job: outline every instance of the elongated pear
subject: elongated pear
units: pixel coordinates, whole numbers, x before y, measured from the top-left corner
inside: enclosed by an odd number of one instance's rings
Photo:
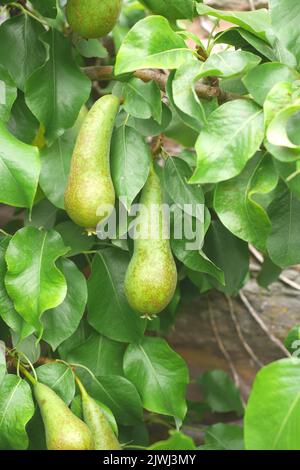
[[[149,176],[141,195],[139,216],[137,228],[139,233],[134,242],[134,254],[129,264],[125,279],[125,293],[129,303],[132,308],[143,316],[150,318],[161,312],[170,302],[174,294],[177,282],[177,272],[175,262],[170,247],[169,240],[167,234],[167,224],[162,207],[163,201],[162,192],[159,179],[155,172],[153,166],[151,166]]]
[[[121,447],[116,436],[113,431],[105,415],[97,403],[93,398],[89,396],[82,384],[78,380],[78,384],[81,392],[82,400],[82,407],[84,420],[91,432],[94,440],[94,446],[95,450],[121,450]]]
[[[83,421],[76,417],[58,395],[47,386],[38,382],[34,386],[34,394],[40,409],[45,428],[47,448],[49,450],[94,450],[94,444],[92,435],[88,427]]]
[[[68,21],[72,29],[84,38],[99,38],[108,34],[114,27],[118,19],[121,10],[122,0],[68,0],[66,11]]]
[[[65,194],[65,208],[68,214],[73,221],[80,226],[92,231],[96,228],[97,224],[110,215],[115,203],[115,193],[110,172],[110,163],[109,159],[111,139],[114,123],[119,107],[119,99],[112,95],[106,95],[98,100],[89,111],[80,130],[73,153],[69,178]]]

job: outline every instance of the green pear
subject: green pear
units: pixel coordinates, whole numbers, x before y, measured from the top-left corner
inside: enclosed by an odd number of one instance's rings
[[[139,227],[139,234],[135,233],[134,250],[133,256],[129,264],[125,279],[125,293],[129,303],[132,308],[143,316],[149,318],[153,317],[162,311],[170,302],[175,292],[177,281],[177,272],[175,262],[170,248],[170,244],[167,229],[167,224],[164,213],[162,209],[163,200],[162,191],[159,178],[156,174],[152,165],[151,167],[147,182],[143,189],[140,200],[141,208],[139,214],[138,223],[136,229]]]
[[[107,35],[112,30],[116,23],[120,14],[122,2],[122,0],[68,0],[66,12],[68,22],[73,31],[77,32],[81,36],[85,38],[99,38]]]
[[[77,224],[93,232],[99,222],[108,217],[113,209],[115,202],[115,193],[111,177],[109,159],[111,138],[115,120],[119,107],[119,99],[112,95],[107,95],[97,100],[88,113],[79,132],[73,154],[69,178],[65,193],[65,209],[72,220]]]
[[[94,443],[92,435],[88,427],[84,422],[74,415],[71,411],[59,396],[47,386],[38,382],[34,386],[34,394],[40,409],[45,428],[47,448],[49,450],[94,450]]]
[[[113,431],[105,415],[98,404],[93,398],[89,396],[81,382],[77,378],[77,382],[81,391],[83,416],[85,422],[89,428],[92,434],[94,441],[94,446],[95,450],[121,450],[121,447],[116,436]]]

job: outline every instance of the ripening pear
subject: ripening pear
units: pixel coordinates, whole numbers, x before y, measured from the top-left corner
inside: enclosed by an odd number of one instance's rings
[[[116,436],[113,431],[105,415],[98,404],[93,398],[89,396],[85,389],[78,379],[78,384],[81,392],[82,400],[82,405],[83,417],[85,422],[89,428],[92,434],[94,441],[94,450],[121,450],[121,447]]]
[[[74,415],[71,411],[59,396],[47,386],[38,382],[34,386],[34,394],[40,409],[45,428],[47,448],[49,450],[94,450],[94,444],[92,435],[88,427],[84,422]]]
[[[136,229],[139,228],[139,233],[135,232],[134,251],[133,256],[129,264],[125,279],[125,293],[129,303],[132,308],[143,316],[149,318],[153,317],[162,311],[170,302],[175,292],[177,281],[177,272],[175,262],[170,247],[167,222],[162,208],[163,200],[162,191],[159,178],[156,174],[152,164],[150,170],[147,182],[143,189],[140,201],[141,207],[139,213],[138,223]]]
[[[99,38],[107,35],[114,27],[120,14],[122,4],[122,0],[68,0],[66,12],[68,22],[73,31],[74,31],[84,38]]]
[[[110,159],[109,161],[111,138],[115,120],[119,107],[119,99],[112,95],[106,95],[95,102],[86,117],[80,130],[73,153],[69,178],[65,193],[65,209],[72,220],[77,224],[92,232],[94,231],[98,223],[108,217],[113,209],[115,202],[115,193],[110,171]]]

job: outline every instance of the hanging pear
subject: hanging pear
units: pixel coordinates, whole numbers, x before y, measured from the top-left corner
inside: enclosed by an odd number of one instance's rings
[[[99,38],[107,35],[112,30],[116,23],[120,14],[122,4],[122,0],[68,0],[66,11],[67,19],[73,31],[74,31],[84,38]]]
[[[84,420],[91,432],[94,440],[94,446],[95,450],[121,450],[121,447],[116,436],[113,431],[105,415],[98,404],[93,398],[89,396],[81,382],[77,379],[78,384],[81,392],[82,400],[82,407]]]
[[[94,444],[92,435],[87,425],[81,420],[75,416],[59,396],[47,386],[38,382],[34,386],[34,394],[40,409],[45,428],[47,448],[49,450],[94,450]]]
[[[134,254],[129,264],[125,279],[125,293],[129,303],[132,308],[143,316],[149,318],[153,317],[162,311],[170,302],[175,292],[177,281],[177,272],[175,262],[172,254],[168,237],[167,224],[164,213],[162,209],[163,200],[159,177],[156,174],[152,164],[150,170],[147,182],[143,189],[140,201],[141,207],[138,220],[139,233],[134,242]]]
[[[115,193],[110,172],[110,163],[109,159],[111,138],[115,120],[119,107],[119,99],[112,95],[106,95],[98,100],[89,111],[80,130],[73,153],[69,178],[65,194],[65,209],[72,220],[77,224],[85,228],[89,231],[94,232],[97,224],[109,216],[115,204]]]

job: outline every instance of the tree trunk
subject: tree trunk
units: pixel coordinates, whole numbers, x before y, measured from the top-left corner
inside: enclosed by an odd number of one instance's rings
[[[219,368],[226,369],[231,372],[235,369],[241,381],[241,387],[246,395],[256,373],[262,365],[285,356],[284,348],[280,345],[291,328],[300,323],[300,291],[291,288],[281,282],[274,283],[268,290],[259,287],[254,278],[244,287],[242,294],[249,302],[267,329],[267,334],[250,313],[248,308],[244,305],[240,297],[232,299],[232,308],[231,312],[228,300],[222,293],[214,292],[182,303],[174,330],[170,334],[168,339],[173,346],[186,360],[189,366],[192,377],[197,377],[203,370]],[[300,276],[298,270],[289,270],[286,275],[300,284]]]

